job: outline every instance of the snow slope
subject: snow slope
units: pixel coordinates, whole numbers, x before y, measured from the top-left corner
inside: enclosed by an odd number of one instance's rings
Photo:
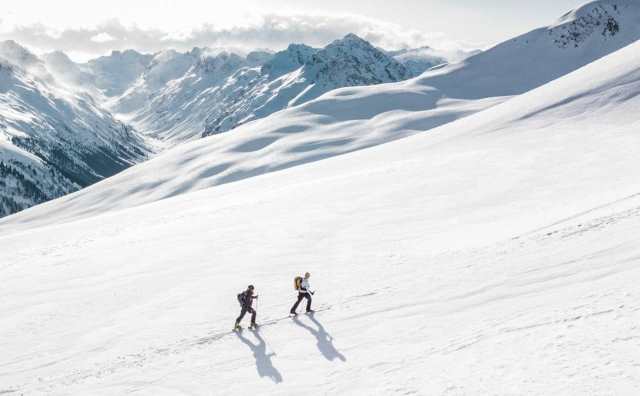
[[[178,147],[147,163],[131,169],[112,179],[52,204],[38,208],[26,216],[52,222],[68,218],[138,205],[200,189],[223,184],[384,143],[435,128],[503,102],[513,95],[522,93],[619,49],[630,41],[640,38],[640,24],[633,24],[640,16],[640,8],[636,2],[620,1],[603,1],[587,5],[566,16],[554,25],[528,33],[516,39],[508,41],[456,65],[450,65],[424,74],[418,78],[397,83],[372,86],[343,88],[329,92],[319,98],[236,128],[233,133],[212,137]],[[603,10],[610,10],[620,28],[611,36],[580,21],[584,19],[602,24],[599,19],[588,19],[590,15],[606,15]],[[570,46],[559,45],[555,40],[579,25],[586,30],[579,44]],[[290,58],[276,56],[277,64],[295,69]],[[297,48],[296,53],[306,54],[306,48]],[[172,114],[179,118],[180,111]]]
[[[485,98],[491,96],[517,95],[535,88],[575,70],[640,39],[640,3],[636,0],[601,0],[589,3],[565,15],[555,23],[549,26],[537,29],[502,43],[491,49],[469,58],[462,63],[443,68],[440,72],[424,75],[423,80],[442,90],[449,97],[465,99]]]
[[[79,85],[70,85],[70,80],[81,85],[82,76],[69,69],[65,75],[70,79],[64,82],[57,80],[46,66],[54,63],[62,67],[66,59],[59,54],[47,57],[47,63],[13,41],[0,42],[0,188],[0,217],[71,192],[114,174],[147,157],[148,149],[143,139],[127,126],[119,122],[108,112],[99,106],[91,93],[77,89]]]
[[[634,171],[640,165],[637,109],[640,103],[640,43],[636,43],[551,83],[482,112],[422,134],[353,153],[129,209],[47,227],[26,212],[3,220],[0,255],[3,283],[0,372],[1,392],[35,394],[290,394],[305,389],[314,394],[637,394],[640,390],[640,316],[640,247],[636,236],[640,221],[640,180]],[[236,311],[235,294],[249,283],[258,286],[260,320],[267,324],[257,333],[229,333]],[[327,310],[295,320],[283,319],[293,298],[292,277],[310,270],[317,306]],[[154,186],[141,183],[139,188],[153,194]],[[167,176],[185,177],[180,167]],[[193,156],[201,146],[191,145]]]

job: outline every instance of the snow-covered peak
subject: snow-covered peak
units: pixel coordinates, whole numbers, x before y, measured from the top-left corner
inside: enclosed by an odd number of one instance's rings
[[[129,127],[119,122],[97,104],[96,97],[76,88],[83,83],[91,84],[91,76],[86,74],[63,53],[46,54],[45,62],[13,42],[5,42],[0,47],[4,60],[0,61],[0,145],[0,163],[4,163],[0,176],[0,216],[5,215],[65,194],[114,174],[145,158],[148,150],[143,140]]]
[[[39,58],[27,49],[16,42],[12,40],[8,40],[0,42],[0,57],[1,57],[14,64],[21,67],[28,67],[41,62]]]
[[[108,105],[111,110],[118,113],[127,114],[145,106],[153,95],[171,81],[178,79],[185,75],[200,60],[200,49],[195,49],[189,52],[183,53],[173,50],[167,50],[156,53],[150,61],[144,71],[130,87],[118,98]]]
[[[438,70],[425,73],[421,78],[422,83],[446,91],[447,96],[454,98],[477,99],[492,96],[507,96],[520,94],[545,84],[625,47],[640,39],[640,2],[636,0],[603,0],[587,4],[565,15],[554,24],[536,29],[504,42],[464,61]]]
[[[181,76],[195,63],[196,59],[188,53],[181,53],[174,50],[166,50],[155,54],[144,73],[144,78],[150,82],[156,84],[163,84]]]
[[[265,63],[262,68],[262,73],[274,78],[293,71],[299,68],[310,61],[312,57],[318,50],[309,46],[302,44],[290,44],[287,49],[279,52],[273,55],[272,59]]]
[[[201,73],[213,75],[216,77],[224,77],[234,72],[245,64],[245,59],[237,54],[224,51],[212,56],[206,55],[200,58],[197,63],[196,68]]]
[[[75,89],[81,89],[93,93],[97,95],[99,93],[95,89],[94,79],[90,73],[85,70],[83,70],[81,66],[70,59],[67,54],[61,51],[56,51],[42,55],[45,63],[47,70],[53,75],[55,79]]]
[[[47,64],[57,64],[63,66],[69,66],[75,63],[71,59],[65,52],[57,50],[44,54],[43,58]]]
[[[118,96],[125,92],[139,77],[147,68],[154,56],[140,53],[134,50],[127,50],[125,51],[113,51],[110,55],[97,58],[88,62],[87,67],[95,77],[95,83],[97,87],[103,91],[107,97]]]
[[[548,34],[553,38],[553,42],[560,48],[572,47],[576,48],[586,44],[588,40],[596,40],[603,41],[610,40],[616,36],[621,35],[637,39],[636,32],[640,23],[640,2],[633,0],[599,0],[584,5],[564,15],[554,24],[548,27]]]
[[[269,61],[273,58],[274,54],[268,51],[252,51],[247,54],[246,59],[248,65],[253,67],[262,65]]]
[[[383,53],[379,49],[375,48],[372,44],[356,35],[351,32],[342,38],[334,41],[318,52],[318,55],[329,56],[338,56],[346,54],[352,54],[355,56],[361,55],[363,53]]]
[[[348,34],[344,38],[337,40],[315,53],[305,67],[305,76],[311,80],[328,84],[334,83],[340,86],[370,85],[407,79],[410,75],[406,68],[400,63],[372,45],[354,34]]]
[[[595,0],[586,3],[566,13],[558,19],[558,20],[554,25],[559,25],[577,20],[583,18],[595,17],[600,18],[604,14],[613,12],[619,15],[630,12],[636,12],[640,6],[639,2],[636,0]],[[635,8],[635,11],[631,10]]]
[[[3,59],[6,63],[25,71],[40,78],[50,80],[51,76],[47,70],[42,60],[26,48],[11,39],[6,41],[0,42],[0,59]]]

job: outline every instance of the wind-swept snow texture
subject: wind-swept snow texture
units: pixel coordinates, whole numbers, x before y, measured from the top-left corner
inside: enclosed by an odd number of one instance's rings
[[[98,185],[91,195],[76,195],[3,220],[0,230],[0,267],[3,277],[3,297],[0,301],[1,391],[10,394],[298,394],[536,394],[638,394],[640,390],[640,245],[636,234],[640,224],[640,138],[637,112],[640,102],[640,44],[636,43],[562,78],[482,112],[422,134],[353,153],[129,209],[100,215],[104,199],[129,199],[106,194],[108,184]],[[270,323],[257,333],[229,333],[238,308],[234,296],[250,282],[258,287],[260,320]],[[292,277],[306,271],[312,272],[316,306],[330,308],[311,317],[283,319],[293,300]],[[206,144],[185,146],[182,167],[172,165],[173,156],[157,157],[151,165],[166,177],[186,180],[201,156],[212,156]],[[98,216],[42,227],[59,210],[67,221],[82,214]],[[139,191],[152,195],[163,186],[137,178]],[[295,135],[302,124],[294,118],[281,135]],[[308,105],[323,107],[325,98]],[[263,140],[254,146],[273,147]]]
[[[26,216],[52,222],[61,219],[134,206],[178,195],[187,192],[228,183],[373,146],[426,131],[504,102],[513,95],[526,91],[598,59],[640,37],[640,6],[635,2],[607,1],[586,5],[550,27],[533,31],[473,57],[462,63],[426,73],[419,78],[397,83],[363,87],[353,87],[334,90],[317,99],[236,128],[232,133],[212,137],[180,146],[144,164],[130,169],[114,178],[65,198],[54,205],[38,208]],[[578,27],[582,27],[585,32],[579,43],[569,47],[556,41]],[[593,28],[599,25],[606,30],[605,21],[614,17],[619,27],[616,33]],[[281,60],[277,65],[291,64],[290,60]]]

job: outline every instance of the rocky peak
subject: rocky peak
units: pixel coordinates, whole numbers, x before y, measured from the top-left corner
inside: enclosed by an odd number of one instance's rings
[[[640,23],[640,2],[633,0],[600,0],[585,5],[564,15],[557,24],[549,28],[548,34],[553,37],[553,42],[560,48],[578,48],[590,38],[598,36],[605,40],[615,37],[626,27],[637,28],[634,24]]]
[[[246,60],[249,66],[254,67],[263,65],[272,59],[273,59],[274,54],[270,52],[266,51],[252,51],[246,55]]]
[[[354,34],[348,34],[344,38],[335,41],[313,55],[306,67],[305,76],[315,81],[338,82],[342,85],[348,86],[353,85],[369,85],[387,82],[399,81],[409,77],[409,73],[403,65],[366,41]]]
[[[240,56],[234,53],[224,51],[214,55],[202,55],[197,63],[196,68],[199,72],[206,74],[222,75],[226,76],[234,72],[244,65],[244,59]]]

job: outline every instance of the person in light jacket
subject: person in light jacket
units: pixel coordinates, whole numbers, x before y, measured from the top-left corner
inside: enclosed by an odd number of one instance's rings
[[[306,311],[307,313],[314,312],[311,307],[312,301],[312,296],[315,292],[312,291],[310,287],[309,279],[311,275],[309,272],[307,272],[296,287],[298,291],[298,295],[297,300],[289,312],[293,315],[297,315],[296,311],[299,305],[303,299],[307,299]]]

